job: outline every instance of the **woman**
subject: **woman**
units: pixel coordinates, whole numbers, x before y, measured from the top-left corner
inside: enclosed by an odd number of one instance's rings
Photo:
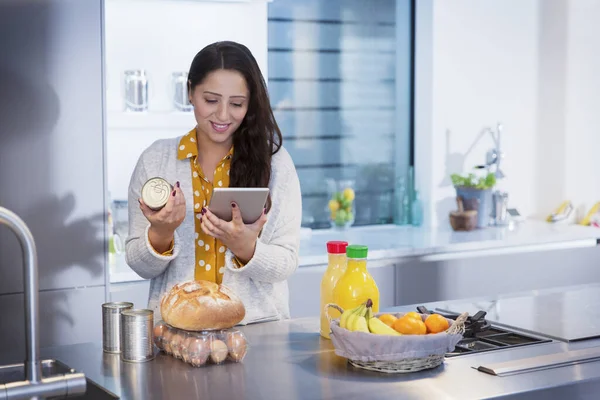
[[[257,63],[250,51],[243,45],[232,42],[217,42],[206,47],[195,56],[189,71],[188,91],[197,124],[195,128],[182,137],[158,140],[141,154],[131,179],[129,189],[129,236],[126,242],[127,263],[139,276],[151,280],[148,306],[160,317],[159,304],[161,296],[177,283],[193,279],[209,280],[229,286],[243,301],[247,312],[242,324],[264,320],[289,318],[289,308],[287,278],[297,269],[301,212],[301,198],[299,180],[291,157],[282,146],[282,136],[270,106],[266,86]],[[230,222],[218,219],[207,207],[214,186],[223,187],[270,187],[270,194],[263,215],[253,224],[243,224],[237,204],[231,204],[234,219]],[[165,207],[154,212],[141,201],[141,188],[148,179],[157,176],[176,184]]]

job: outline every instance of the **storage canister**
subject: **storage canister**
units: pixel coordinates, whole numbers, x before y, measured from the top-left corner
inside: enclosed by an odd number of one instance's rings
[[[132,309],[133,307],[133,303],[127,302],[110,302],[102,304],[103,346],[103,351],[109,353],[120,353],[121,350],[120,345],[120,315],[123,310]]]
[[[121,312],[121,357],[122,361],[131,362],[143,362],[152,360],[154,357],[153,328],[154,324],[153,311],[148,309],[131,309]]]

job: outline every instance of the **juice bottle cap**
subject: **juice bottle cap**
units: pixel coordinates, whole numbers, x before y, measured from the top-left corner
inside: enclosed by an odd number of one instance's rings
[[[327,243],[327,251],[328,253],[337,254],[345,254],[346,252],[346,247],[348,246],[348,242],[344,241],[330,241],[328,242]]]
[[[346,253],[348,258],[367,258],[368,251],[368,247],[364,245],[349,245],[346,249]]]

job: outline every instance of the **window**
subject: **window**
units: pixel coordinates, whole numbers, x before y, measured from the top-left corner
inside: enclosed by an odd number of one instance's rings
[[[329,228],[328,194],[326,178],[355,180],[355,225],[394,223],[398,207],[396,188],[399,177],[405,177],[412,162],[412,117],[413,5],[411,0],[276,0],[268,5],[268,81],[272,105],[284,138],[284,145],[291,155],[298,171],[303,195],[303,227]]]

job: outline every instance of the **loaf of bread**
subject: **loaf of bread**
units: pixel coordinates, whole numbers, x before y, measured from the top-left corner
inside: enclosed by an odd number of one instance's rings
[[[176,328],[193,331],[227,329],[237,325],[245,316],[245,308],[241,300],[228,287],[204,280],[182,282],[176,285],[167,293],[161,299],[160,309],[163,321]]]

